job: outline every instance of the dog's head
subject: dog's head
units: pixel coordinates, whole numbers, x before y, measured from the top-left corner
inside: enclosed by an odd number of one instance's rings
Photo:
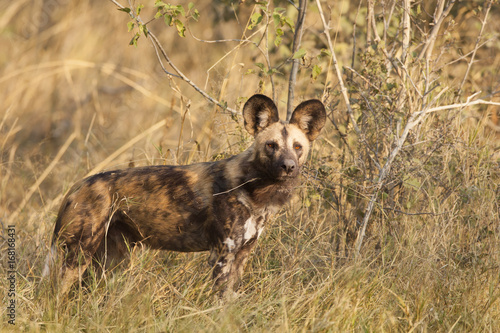
[[[277,107],[271,99],[263,95],[258,94],[251,97],[246,103],[243,109],[244,122],[246,130],[255,137],[254,149],[255,153],[254,161],[261,170],[265,172],[267,176],[275,180],[285,180],[298,177],[300,168],[307,158],[311,142],[316,139],[325,124],[326,118],[325,108],[321,101],[313,99],[303,102],[296,107],[288,123],[280,121]]]

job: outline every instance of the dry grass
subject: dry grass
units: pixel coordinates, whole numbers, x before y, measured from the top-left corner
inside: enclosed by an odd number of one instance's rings
[[[343,75],[360,133],[356,133],[346,113],[331,62],[320,50],[328,47],[317,8],[309,4],[303,45],[308,52],[297,77],[296,100],[323,96],[331,115],[329,124],[314,147],[311,159],[304,171],[304,182],[293,202],[280,213],[265,232],[249,262],[240,288],[241,298],[223,305],[212,294],[207,254],[167,253],[135,248],[129,267],[102,277],[90,277],[86,287],[75,288],[73,298],[57,299],[50,285],[40,279],[61,195],[77,180],[97,170],[154,164],[181,164],[211,160],[241,151],[251,142],[241,127],[242,120],[209,104],[187,84],[166,77],[157,62],[154,50],[143,36],[137,48],[128,46],[127,17],[110,2],[49,0],[21,1],[0,1],[0,97],[0,218],[4,231],[8,224],[16,225],[17,277],[16,327],[6,327],[23,331],[124,331],[207,332],[244,331],[262,332],[313,331],[455,331],[459,332],[500,331],[500,288],[499,171],[497,106],[480,105],[429,114],[410,133],[378,191],[378,163],[383,165],[411,114],[431,102],[436,106],[461,103],[478,90],[482,98],[495,101],[498,92],[500,11],[494,4],[484,25],[485,8],[474,2],[456,4],[440,31],[429,63],[409,60],[407,78],[383,71],[388,62],[381,49],[401,49],[401,1],[395,8],[385,45],[378,44],[366,26],[367,6],[341,1],[330,8],[323,2],[324,15],[330,16],[334,51],[340,64],[353,68]],[[268,59],[276,67],[289,55],[290,30],[285,32],[282,48],[257,49],[253,44],[223,43],[212,44],[179,37],[175,30],[155,21],[148,26],[155,31],[174,62],[197,85],[232,108],[240,109],[241,99],[259,91],[271,95],[271,81],[263,74],[246,74]],[[202,39],[241,38],[242,30],[236,22],[228,4],[203,1],[196,5],[202,15],[199,22],[189,25],[193,34]],[[416,51],[429,32],[435,4],[413,4],[411,46]],[[281,116],[285,116],[289,61],[273,77]],[[370,198],[375,200],[359,256],[352,250]],[[376,4],[377,30],[380,35],[389,10]],[[468,76],[461,87],[476,40],[483,26],[484,31]],[[255,6],[240,5],[238,19],[245,26]],[[2,324],[7,322],[5,306],[10,298],[2,292]],[[314,64],[324,69],[316,81],[310,78]],[[0,257],[6,263],[6,242],[2,242]],[[2,275],[1,290],[7,290],[7,281]],[[145,7],[143,17],[152,11]],[[351,63],[353,47],[356,61]]]

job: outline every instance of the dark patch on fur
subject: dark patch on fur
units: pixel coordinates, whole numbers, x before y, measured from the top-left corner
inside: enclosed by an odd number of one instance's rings
[[[288,138],[288,132],[286,127],[285,125],[282,129],[281,134],[284,142],[286,142]]]

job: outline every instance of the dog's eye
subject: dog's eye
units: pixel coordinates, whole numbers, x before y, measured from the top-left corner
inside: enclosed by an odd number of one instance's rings
[[[294,144],[294,148],[295,150],[299,150],[303,148],[302,147],[300,144]]]
[[[266,142],[267,147],[274,150],[275,148],[276,150],[276,145],[277,147],[276,143],[272,142],[268,142],[267,144]]]

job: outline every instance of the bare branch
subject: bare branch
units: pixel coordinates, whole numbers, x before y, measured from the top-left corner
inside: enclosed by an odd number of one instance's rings
[[[374,207],[377,196],[385,181],[385,179],[389,173],[392,163],[399,152],[402,148],[410,131],[430,113],[440,111],[452,109],[461,109],[472,105],[483,104],[500,106],[500,102],[485,101],[480,99],[474,101],[470,101],[481,92],[478,92],[468,97],[467,102],[464,103],[448,105],[431,108],[430,106],[435,103],[448,88],[445,88],[422,110],[418,112],[414,112],[410,117],[401,136],[395,141],[395,148],[390,153],[385,164],[380,172],[376,186],[365,212],[361,228],[356,241],[355,250],[356,257],[358,256],[360,251],[365,234],[367,225]]]
[[[436,112],[446,110],[455,109],[459,109],[475,105],[489,105],[500,106],[500,102],[487,101],[480,99],[470,102],[461,103],[448,105],[432,108],[427,111],[427,113]]]
[[[403,33],[402,50],[401,61],[406,67],[407,63],[407,55],[410,43],[410,32],[411,34],[410,25],[410,0],[404,0],[403,3]]]
[[[438,0],[435,9],[433,16],[434,22],[437,22],[441,16],[443,12],[445,3],[445,0]],[[426,51],[426,58],[427,62],[429,61],[432,54],[432,52],[434,48],[435,39],[434,39],[430,41]]]
[[[299,0],[299,11],[297,21],[295,27],[295,32],[294,36],[292,54],[296,53],[300,46],[303,32],[303,25],[305,17],[307,5],[307,0]],[[293,59],[289,82],[288,98],[287,105],[287,113],[286,120],[288,121],[291,117],[293,109],[294,94],[294,90],[299,64],[300,59]]]
[[[400,137],[397,138],[394,143],[394,148],[390,153],[385,164],[384,165],[379,174],[375,189],[366,208],[361,227],[355,245],[355,253],[356,257],[359,255],[366,231],[367,226],[377,198],[380,190],[384,184],[387,177],[391,169],[393,161],[400,151],[404,144],[410,131],[419,123],[423,120],[430,110],[430,106],[441,97],[440,96],[448,89],[446,87],[432,100],[424,110],[418,112],[414,112],[410,117]]]
[[[166,74],[170,76],[174,76],[174,75],[168,72],[164,66],[159,53],[161,54],[168,64],[177,74],[175,77],[177,77],[188,83],[190,85],[199,93],[205,98],[211,102],[217,105],[223,109],[228,111],[234,114],[238,114],[239,112],[233,109],[228,107],[212,97],[198,86],[179,70],[171,60],[167,54],[165,50],[155,35],[151,31],[149,28],[145,27],[147,30],[147,37],[150,37],[151,42],[156,52],[158,60],[162,68]],[[144,25],[144,24],[140,16],[136,16],[132,10],[128,14],[138,23]],[[115,0],[109,0],[121,9],[125,8]]]

